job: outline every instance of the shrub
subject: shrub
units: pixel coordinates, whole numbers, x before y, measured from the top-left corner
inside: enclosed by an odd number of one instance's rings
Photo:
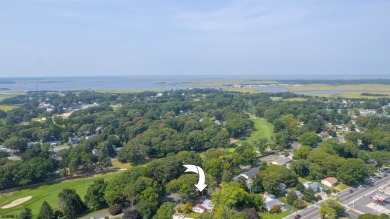
[[[279,213],[281,209],[280,205],[275,205],[271,208],[270,213]]]
[[[293,204],[296,208],[301,209],[305,208],[306,206],[305,202],[301,199],[298,199],[294,201]]]
[[[110,211],[108,212],[112,215],[116,215],[121,213],[122,211],[122,206],[118,204],[113,204],[115,205],[110,206],[108,211]]]

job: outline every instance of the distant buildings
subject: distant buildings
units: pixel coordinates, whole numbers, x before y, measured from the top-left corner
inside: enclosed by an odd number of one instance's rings
[[[378,112],[374,109],[363,109],[359,111],[361,117],[362,116],[370,116],[378,114],[376,113]]]

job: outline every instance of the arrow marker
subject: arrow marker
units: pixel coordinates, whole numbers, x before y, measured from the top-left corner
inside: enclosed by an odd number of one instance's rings
[[[187,168],[185,172],[193,172],[198,174],[199,175],[199,179],[197,184],[195,184],[199,191],[202,191],[207,185],[205,183],[205,175],[203,169],[201,167],[194,165],[182,165]]]

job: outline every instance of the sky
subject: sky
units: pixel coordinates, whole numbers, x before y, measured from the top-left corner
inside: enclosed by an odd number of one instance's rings
[[[297,75],[390,75],[390,0],[293,0],[225,0],[163,0],[27,0],[0,0],[0,77],[49,76],[99,76],[122,75]]]

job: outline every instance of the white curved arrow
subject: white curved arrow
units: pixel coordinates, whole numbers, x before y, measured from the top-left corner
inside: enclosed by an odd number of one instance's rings
[[[199,191],[202,191],[207,185],[205,183],[205,175],[203,169],[201,167],[194,165],[182,165],[187,168],[185,172],[193,172],[198,174],[199,175],[199,179],[197,184],[195,184]]]

